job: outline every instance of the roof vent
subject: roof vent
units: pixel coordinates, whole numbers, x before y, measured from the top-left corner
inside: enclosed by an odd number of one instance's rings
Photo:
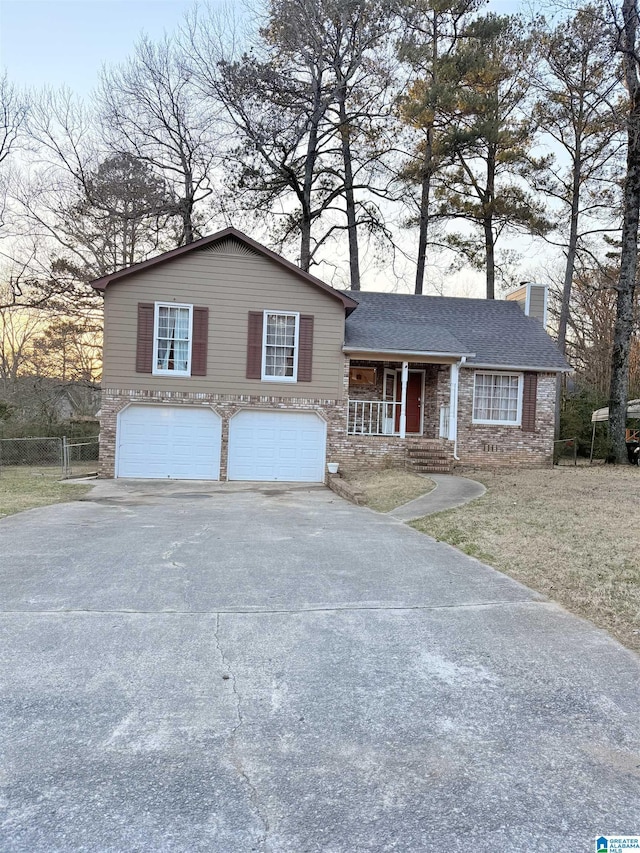
[[[257,252],[232,236],[221,239],[206,247],[204,251],[209,253],[216,254],[253,255],[257,255]]]
[[[529,282],[522,282],[518,288],[506,295],[506,299],[510,301],[514,301],[521,307],[525,314],[539,320],[545,329],[547,324],[547,295],[548,289],[546,285]]]

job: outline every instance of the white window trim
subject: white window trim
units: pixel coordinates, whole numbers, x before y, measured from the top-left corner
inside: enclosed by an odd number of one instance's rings
[[[300,313],[288,311],[270,309],[263,312],[262,352],[261,367],[261,380],[266,382],[297,383],[299,342]],[[274,376],[266,374],[267,329],[268,319],[269,315],[278,315],[295,318],[294,358],[293,371],[293,376],[289,377],[283,376]]]
[[[192,345],[193,341],[193,304],[169,302],[154,302],[154,324],[153,351],[152,374],[160,376],[179,376],[177,377],[191,376]],[[187,371],[169,370],[161,369],[157,367],[158,357],[158,331],[159,309],[162,307],[175,308],[185,308],[189,310],[189,335],[188,346]]]
[[[475,371],[473,381],[472,420],[473,424],[496,426],[503,426],[520,427],[522,419],[523,387],[523,374],[518,372],[494,371],[488,370],[486,371]],[[515,421],[511,421],[483,419],[478,419],[474,418],[476,393],[476,377],[479,375],[502,376],[516,377],[518,381],[517,412],[517,417]]]

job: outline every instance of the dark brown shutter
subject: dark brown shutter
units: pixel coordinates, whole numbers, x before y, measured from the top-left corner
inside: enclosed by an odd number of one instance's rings
[[[145,373],[152,373],[154,328],[154,303],[138,303],[137,339],[136,362],[136,372]]]
[[[298,371],[297,381],[311,382],[312,378],[313,333],[314,317],[307,315],[300,315],[299,332]]]
[[[209,311],[208,307],[193,307],[193,333],[191,367],[191,376],[206,376],[207,370],[207,355],[208,337]]]
[[[522,428],[523,431],[535,431],[536,413],[537,385],[537,373],[525,373],[523,380]]]
[[[246,378],[260,380],[262,376],[262,358],[263,312],[249,312],[248,319],[247,360],[246,369]]]

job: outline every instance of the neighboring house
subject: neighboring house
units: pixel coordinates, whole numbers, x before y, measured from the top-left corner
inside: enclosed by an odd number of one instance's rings
[[[79,381],[63,381],[52,377],[27,375],[19,377],[6,388],[0,388],[0,401],[8,403],[12,424],[41,424],[43,428],[47,425],[52,426],[67,422],[98,422],[97,414],[100,404],[100,391],[98,387],[90,383]]]
[[[539,322],[524,311],[546,309],[544,288],[526,285],[506,302],[335,290],[231,227],[216,234],[92,282],[105,298],[104,356],[101,417],[101,476],[322,482],[327,461],[339,462],[346,468],[404,463],[411,459],[424,470],[447,470],[453,461],[486,467],[502,464],[549,464],[552,456],[557,374],[569,369]]]

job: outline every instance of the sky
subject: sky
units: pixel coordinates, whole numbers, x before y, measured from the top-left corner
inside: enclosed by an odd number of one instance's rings
[[[0,69],[6,69],[11,80],[18,85],[32,87],[49,85],[55,88],[65,84],[79,94],[85,94],[94,86],[103,63],[121,62],[129,55],[140,34],[144,32],[154,39],[161,38],[165,31],[170,32],[179,25],[185,13],[193,4],[193,0],[0,0]]]
[[[65,85],[80,96],[88,95],[96,85],[102,65],[120,62],[130,56],[142,32],[155,41],[180,26],[186,12],[194,6],[195,0],[0,0],[0,75],[6,70],[11,81],[20,87],[35,88],[49,86],[55,89]],[[465,276],[456,276],[457,286],[463,288],[459,295],[482,295],[483,279],[478,273],[469,273]],[[517,12],[521,0],[488,0],[487,9],[502,14]],[[245,0],[226,0],[227,4],[245,5]],[[379,273],[367,273],[363,262],[363,275],[378,277]],[[389,286],[383,274],[380,287]],[[225,0],[207,0],[212,4],[221,3]]]
[[[6,68],[11,80],[19,86],[36,87],[47,85],[56,88],[64,84],[79,94],[86,94],[94,87],[102,64],[123,61],[131,52],[142,31],[153,39],[161,38],[164,32],[171,32],[180,24],[186,11],[194,5],[194,0],[0,0],[0,73]],[[517,11],[518,0],[491,0],[488,8],[501,14]],[[240,5],[243,0],[230,0]]]

